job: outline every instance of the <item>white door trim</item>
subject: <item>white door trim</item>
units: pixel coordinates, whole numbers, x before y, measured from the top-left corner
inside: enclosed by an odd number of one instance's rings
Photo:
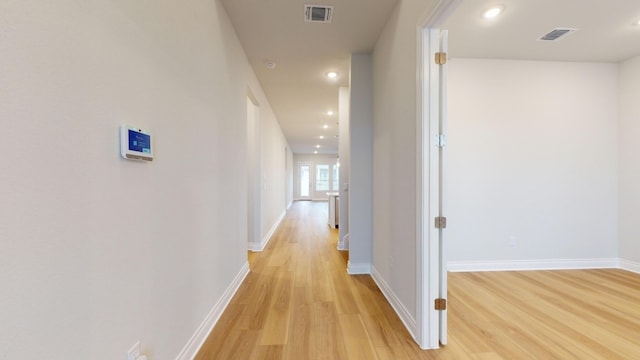
[[[417,86],[417,145],[416,168],[417,179],[416,240],[417,260],[416,275],[416,340],[422,349],[434,349],[439,347],[439,313],[433,309],[434,300],[438,297],[440,277],[439,268],[439,236],[431,221],[435,217],[439,207],[439,173],[437,152],[429,151],[434,144],[434,135],[438,134],[439,71],[433,60],[433,55],[439,49],[439,40],[436,36],[438,29],[460,4],[464,0],[441,0],[418,27],[417,59],[419,79]]]

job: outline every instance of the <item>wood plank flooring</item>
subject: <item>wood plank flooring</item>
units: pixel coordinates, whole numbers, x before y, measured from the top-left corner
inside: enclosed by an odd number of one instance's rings
[[[263,253],[249,253],[251,271],[201,349],[196,359],[470,359],[478,360],[507,359],[640,359],[640,275],[618,270],[549,271],[523,272],[449,273],[449,345],[438,350],[422,351],[416,344],[369,275],[349,276],[346,272],[346,254],[336,250],[338,232],[326,226],[327,204],[320,202],[295,202]]]

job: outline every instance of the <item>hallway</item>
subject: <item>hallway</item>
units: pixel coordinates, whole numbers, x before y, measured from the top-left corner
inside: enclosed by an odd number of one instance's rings
[[[369,275],[349,276],[346,271],[347,253],[337,251],[338,230],[332,230],[327,225],[327,202],[300,201],[293,204],[264,252],[249,254],[251,271],[205,343],[196,359],[405,359],[429,358],[418,347]]]

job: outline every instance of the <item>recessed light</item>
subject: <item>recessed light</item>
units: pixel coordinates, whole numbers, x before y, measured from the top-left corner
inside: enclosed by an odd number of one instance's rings
[[[328,117],[329,116],[335,115],[334,114],[334,112],[330,110],[327,112]]]
[[[320,145],[318,144],[314,147],[319,148],[320,148]]]
[[[330,79],[334,79],[338,77],[336,76],[339,75],[335,72],[329,72],[325,75]]]
[[[267,61],[269,60],[265,61],[265,66],[270,70],[272,70],[276,68],[277,64],[275,62],[271,61]]]
[[[314,151],[314,154],[317,154],[318,152],[319,151]]]
[[[330,127],[326,124],[324,124],[323,127],[324,129],[328,129]]]
[[[318,137],[321,139],[324,139],[324,136],[322,135]]]
[[[633,23],[634,26],[640,26],[640,19],[639,19],[634,22]]]
[[[496,17],[501,14],[504,10],[505,7],[503,5],[499,5],[490,8],[483,13],[483,17],[487,19],[491,19]]]

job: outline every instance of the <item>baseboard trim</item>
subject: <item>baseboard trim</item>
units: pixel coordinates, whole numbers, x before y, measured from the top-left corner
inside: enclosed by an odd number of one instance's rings
[[[282,221],[286,215],[286,210],[285,210],[276,221],[273,225],[272,227],[266,235],[261,241],[259,244],[258,244],[254,242],[249,243],[249,250],[255,252],[262,252],[275,232]]]
[[[249,264],[247,261],[226,290],[223,295],[214,306],[188,342],[176,358],[176,360],[190,360],[194,359],[200,349],[215,325],[244,280],[249,273]]]
[[[619,268],[628,271],[640,274],[640,263],[634,262],[627,260],[623,259],[619,259]]]
[[[343,238],[338,242],[337,249],[340,251],[347,251],[349,250],[348,243],[349,238],[349,234],[345,234]]]
[[[371,275],[373,279],[402,322],[413,338],[416,339],[417,329],[417,324],[415,319],[410,314],[410,313],[391,289],[377,270],[372,265],[371,270]]]
[[[519,271],[542,270],[559,270],[582,269],[593,269],[618,268],[620,263],[619,259],[611,258],[603,259],[557,259],[535,260],[492,261],[449,261],[447,268],[449,272],[472,272],[495,271]]]
[[[369,263],[353,263],[350,261],[348,261],[347,266],[347,270],[348,274],[352,275],[356,275],[371,274],[371,264]]]

